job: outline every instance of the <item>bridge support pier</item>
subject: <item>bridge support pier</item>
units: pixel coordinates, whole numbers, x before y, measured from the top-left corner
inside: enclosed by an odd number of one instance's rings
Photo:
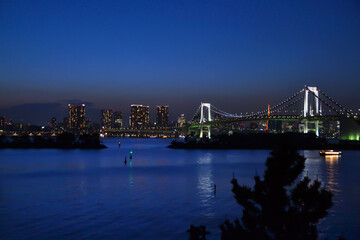
[[[309,121],[305,119],[303,123],[299,125],[299,131],[305,133],[313,132],[317,135],[315,136],[319,136],[319,120],[313,121]],[[311,124],[312,126],[308,125]]]
[[[319,136],[319,121],[317,121],[319,120],[315,121],[315,130],[316,136]]]
[[[210,140],[211,136],[211,129],[210,125],[201,125],[200,128],[200,133],[199,138],[204,138],[204,136],[209,138]]]

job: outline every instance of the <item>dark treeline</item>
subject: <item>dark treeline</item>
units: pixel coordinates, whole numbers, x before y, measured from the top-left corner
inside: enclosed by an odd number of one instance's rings
[[[317,137],[314,133],[302,134],[304,133],[283,133],[279,134],[269,133],[236,133],[232,135],[222,135],[216,136],[211,139],[206,138],[199,140],[192,138],[185,139],[185,142],[173,141],[169,147],[169,148],[188,149],[273,149],[277,147],[280,142],[289,142],[294,147],[298,149],[306,149],[310,150],[321,149],[360,149],[360,141],[339,141],[339,143],[333,144],[327,143],[326,139]]]
[[[100,141],[99,134],[95,134],[91,135],[89,134],[85,134],[77,136],[71,133],[63,133],[53,137],[31,136],[27,135],[7,137],[5,136],[0,136],[0,148],[49,148],[72,149],[97,149],[106,148]]]

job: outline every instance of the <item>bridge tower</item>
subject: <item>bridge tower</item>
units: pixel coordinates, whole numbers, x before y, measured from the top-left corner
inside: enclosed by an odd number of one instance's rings
[[[304,106],[303,116],[305,117],[317,115],[321,115],[321,108],[319,100],[319,92],[317,88],[318,87],[311,87],[305,86]],[[309,102],[309,93],[310,91],[312,95],[315,103],[315,114],[312,109],[311,101]]]
[[[203,138],[205,134],[206,134],[208,138],[211,138],[211,126],[203,123],[209,122],[213,120],[211,117],[211,104],[209,103],[201,103],[201,107],[200,122],[200,138]],[[207,108],[207,116],[205,116],[206,111],[205,111]]]
[[[305,86],[304,90],[305,92],[304,101],[304,105],[303,116],[305,119],[304,121],[303,132],[308,134],[309,130],[315,131],[316,135],[319,136],[319,120],[313,121],[309,121],[308,122],[307,117],[322,115],[322,111],[321,106],[319,99],[319,91],[317,87],[315,87]],[[309,126],[309,123],[314,126],[312,127]],[[314,109],[315,107],[315,111],[314,113]]]
[[[207,121],[212,121],[211,114],[211,104],[209,103],[201,103],[201,108],[200,123],[209,122]],[[206,120],[205,115],[204,108],[206,108],[208,113],[207,115],[207,119]]]

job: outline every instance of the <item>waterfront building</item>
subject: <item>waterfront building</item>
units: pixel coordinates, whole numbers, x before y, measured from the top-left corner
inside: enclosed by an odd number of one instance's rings
[[[177,122],[177,127],[183,127],[186,123],[185,115],[184,114],[180,114],[178,117]]]
[[[156,126],[159,127],[166,127],[168,126],[169,110],[168,106],[157,106],[156,115]]]
[[[85,124],[85,104],[75,105],[68,104],[69,110],[69,112],[68,127],[71,132],[80,133],[83,128],[84,130]]]
[[[86,119],[85,124],[85,133],[89,134],[98,133],[99,131],[99,130],[95,128],[94,124],[90,119]]]
[[[131,107],[131,114],[130,112],[131,119],[130,128],[136,129],[140,129],[145,128],[149,126],[149,106],[145,106],[137,104],[132,104]]]
[[[12,119],[10,118],[6,123],[5,121],[4,130],[6,130],[8,132],[13,132],[15,131],[15,127]]]
[[[69,117],[64,117],[63,119],[62,130],[65,131],[68,129],[69,125]]]
[[[102,110],[101,111],[101,128],[106,129],[110,129],[112,127],[113,111],[114,110],[108,109],[104,109]]]
[[[24,125],[22,119],[19,123],[15,123],[14,126],[14,131],[18,133],[23,133],[24,131]]]
[[[1,116],[0,119],[0,130],[3,131],[5,130],[5,116]]]
[[[273,120],[269,120],[268,123],[269,123],[268,127],[269,131],[274,132],[281,133],[282,131],[282,123],[281,121]]]
[[[52,117],[51,120],[50,128],[53,130],[55,130],[57,127],[57,121],[55,117]]]
[[[114,111],[113,117],[112,128],[117,129],[118,129],[122,128],[123,124],[122,116],[122,112],[120,111],[116,111],[115,113]]]

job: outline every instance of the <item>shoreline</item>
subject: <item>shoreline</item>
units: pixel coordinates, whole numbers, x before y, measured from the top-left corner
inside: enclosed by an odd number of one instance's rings
[[[188,150],[203,149],[217,149],[221,150],[228,149],[251,150],[271,150],[283,145],[287,145],[298,150],[321,150],[325,149],[348,150],[360,150],[360,141],[352,141],[340,140],[336,143],[329,143],[326,139],[317,137],[315,134],[305,134],[293,133],[273,134],[253,133],[247,134],[242,133],[229,136],[225,135],[218,136],[211,139],[188,139],[183,142],[177,141],[175,140],[167,147],[173,149],[184,149]]]
[[[71,150],[75,149],[88,150],[97,150],[104,149],[108,148],[108,147],[104,145],[99,145],[101,146],[93,147],[76,146],[72,147],[57,147],[39,146],[5,146],[0,146],[0,150],[3,149],[54,149]]]
[[[99,134],[88,135],[90,134],[79,135],[75,135],[71,133],[63,133],[55,137],[51,137],[31,136],[27,135],[19,136],[8,137],[4,136],[0,136],[0,149],[103,149],[108,147],[100,142]]]

